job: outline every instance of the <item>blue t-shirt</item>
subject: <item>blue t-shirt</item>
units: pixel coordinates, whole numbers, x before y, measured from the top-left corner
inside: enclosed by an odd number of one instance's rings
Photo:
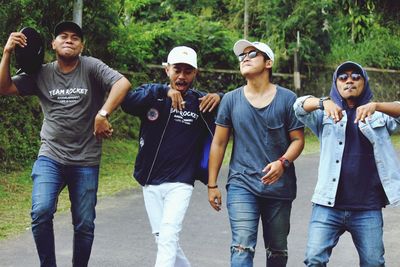
[[[282,176],[278,181],[271,185],[265,185],[261,182],[261,178],[266,174],[261,171],[266,165],[280,158],[286,151],[290,144],[289,132],[304,127],[302,123],[298,121],[294,114],[293,105],[296,99],[296,95],[288,89],[277,86],[277,91],[275,96],[271,103],[265,107],[261,108],[256,108],[251,105],[244,95],[243,87],[238,88],[226,94],[222,100],[219,109],[216,124],[220,126],[232,128],[234,140],[229,170],[228,184],[239,184],[258,196],[277,199],[292,200],[296,197],[296,180],[294,164],[287,168]]]
[[[335,208],[346,210],[369,210],[380,209],[385,206],[386,198],[379,176],[374,157],[373,147],[369,140],[361,133],[357,124],[354,124],[356,113],[356,108],[351,109],[345,109],[348,117],[346,129],[346,139],[342,161],[339,183],[336,196],[335,204]]]

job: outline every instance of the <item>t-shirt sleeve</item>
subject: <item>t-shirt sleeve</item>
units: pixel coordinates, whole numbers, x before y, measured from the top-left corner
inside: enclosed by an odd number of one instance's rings
[[[99,83],[102,87],[101,89],[104,91],[109,91],[114,84],[120,79],[124,76],[123,75],[117,71],[113,69],[100,60],[92,57],[89,57],[90,63],[91,61],[92,68],[94,71],[95,78]]]
[[[232,103],[231,98],[231,94],[227,94],[223,97],[218,109],[218,112],[216,120],[216,124],[223,127],[232,127],[231,110]]]
[[[298,120],[296,116],[295,117],[295,112],[293,106],[297,98],[295,94],[293,93],[294,94],[290,94],[286,102],[286,112],[287,116],[286,117],[288,128],[289,131],[295,130],[300,128],[304,128],[304,124]]]
[[[12,80],[16,87],[18,91],[18,92],[21,96],[36,95],[37,95],[38,91],[39,91],[37,85],[36,81],[34,76],[29,75],[25,73],[21,73],[23,74],[16,75],[12,77]]]

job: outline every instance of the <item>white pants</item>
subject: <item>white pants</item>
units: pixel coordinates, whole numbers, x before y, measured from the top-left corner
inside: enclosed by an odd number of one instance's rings
[[[152,232],[155,236],[156,242],[158,247],[157,256],[155,267],[190,267],[190,264],[179,244],[179,234],[182,228],[183,220],[189,204],[193,189],[193,186],[185,183],[166,183],[159,185],[148,185],[143,188],[143,193],[145,205],[151,226]]]

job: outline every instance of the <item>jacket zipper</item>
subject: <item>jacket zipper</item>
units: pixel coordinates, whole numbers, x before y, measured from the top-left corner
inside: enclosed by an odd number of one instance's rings
[[[214,135],[211,129],[210,129],[208,124],[203,116],[202,112],[199,110],[200,117],[201,117],[206,126],[206,127],[212,138],[214,137]],[[192,91],[199,97],[201,97],[201,94],[199,93],[195,90]]]
[[[208,131],[212,138],[214,137],[214,135],[208,124],[203,116],[201,111],[198,113],[200,113],[200,117],[201,117],[204,123],[205,124]]]
[[[145,184],[146,186],[149,180],[153,169],[161,146],[165,133],[167,127],[171,116],[171,107],[169,108],[170,112],[165,126],[162,133],[161,138],[159,143],[153,160],[148,176],[146,180]],[[212,138],[214,137],[214,135],[208,124],[204,118],[201,111],[199,111],[200,116],[206,127],[208,131]]]
[[[169,115],[166,123],[161,136],[160,141],[157,148],[152,164],[147,178],[145,184],[146,186],[149,180],[153,169],[159,152],[165,133],[167,127],[171,116],[171,107],[169,110]]]

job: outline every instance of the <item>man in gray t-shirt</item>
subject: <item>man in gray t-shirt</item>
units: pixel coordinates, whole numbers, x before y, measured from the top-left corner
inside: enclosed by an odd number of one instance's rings
[[[221,207],[221,194],[217,185],[217,178],[229,138],[232,132],[234,139],[227,186],[227,205],[232,232],[231,255],[231,267],[248,266],[253,266],[253,261],[257,238],[258,224],[261,217],[268,266],[283,267],[287,262],[287,238],[290,226],[291,204],[296,195],[296,178],[293,162],[300,154],[304,146],[303,124],[298,121],[294,114],[292,106],[297,96],[291,91],[270,82],[274,55],[270,47],[264,43],[239,40],[234,46],[234,51],[240,62],[240,72],[246,78],[247,84],[226,94],[221,102],[216,121],[217,126],[211,147],[209,163],[209,173],[208,196],[210,204],[215,210],[219,211]]]
[[[79,25],[68,21],[59,23],[55,28],[52,47],[56,54],[58,60],[44,65],[38,70],[29,74],[25,73],[10,77],[10,56],[17,46],[22,48],[30,46],[30,40],[21,32],[13,32],[6,43],[0,65],[0,95],[38,95],[44,115],[44,119],[41,131],[41,145],[37,159],[34,164],[32,172],[33,187],[32,192],[32,230],[40,261],[40,266],[56,266],[53,226],[52,218],[56,210],[58,195],[68,185],[74,229],[73,266],[87,266],[90,256],[94,233],[95,206],[97,201],[97,193],[99,166],[101,153],[101,139],[112,136],[112,128],[108,120],[108,116],[122,101],[130,87],[130,83],[125,77],[96,58],[80,56],[84,47],[82,30]],[[105,94],[110,92],[105,102]]]

